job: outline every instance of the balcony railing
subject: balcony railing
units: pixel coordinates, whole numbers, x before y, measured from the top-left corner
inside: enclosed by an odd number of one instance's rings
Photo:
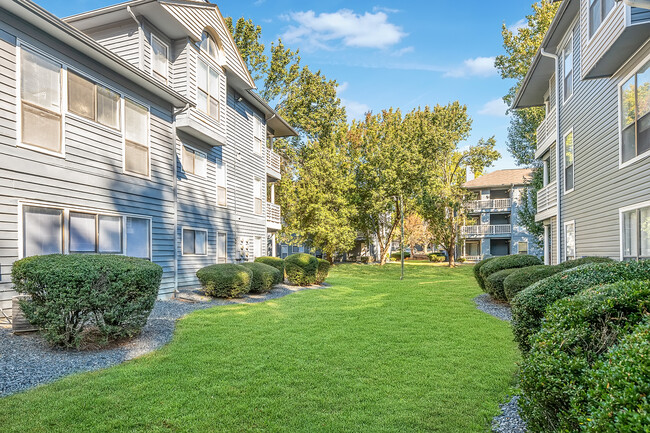
[[[489,235],[505,235],[511,233],[511,225],[507,224],[491,225],[481,224],[477,225],[463,226],[461,228],[461,235],[466,236]]]
[[[557,128],[556,121],[556,113],[555,108],[551,108],[545,118],[538,127],[536,136],[537,140],[537,151],[540,152],[546,149],[553,141],[556,137]]]
[[[483,259],[483,256],[479,255],[474,256],[472,255],[464,255],[460,256],[463,257],[466,261],[471,262],[477,262]]]
[[[508,198],[509,199],[499,199],[479,200],[469,201],[464,204],[465,208],[471,211],[478,211],[486,209],[507,209],[511,207],[512,200]]]
[[[267,158],[266,156],[267,167],[270,171],[276,174],[280,174],[281,156],[276,153],[270,149],[267,149]]]
[[[537,193],[537,214],[540,214],[553,208],[557,206],[557,182],[553,182],[541,189]]]
[[[276,204],[267,202],[267,223],[277,226],[281,226],[281,207]]]

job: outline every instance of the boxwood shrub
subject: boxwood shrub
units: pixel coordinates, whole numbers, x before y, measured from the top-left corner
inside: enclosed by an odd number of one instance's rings
[[[112,340],[134,336],[139,333],[146,322],[156,300],[163,272],[160,266],[147,260],[114,255],[90,255],[73,254],[59,255],[32,256],[15,262],[12,268],[12,281],[17,291],[31,296],[31,300],[20,304],[27,320],[42,330],[43,337],[52,345],[78,348],[86,344],[103,345]]]
[[[429,261],[435,263],[439,263],[445,261],[445,255],[441,253],[430,253],[432,254],[428,254]]]
[[[555,274],[528,287],[515,296],[512,301],[512,312],[513,316],[512,325],[514,336],[522,352],[526,353],[530,346],[529,338],[539,330],[546,308],[559,299],[573,295],[587,288],[623,281],[636,280],[650,280],[650,260],[635,262],[596,263],[584,265]]]
[[[519,268],[505,279],[503,284],[505,296],[508,302],[511,302],[515,295],[532,284],[560,272],[559,268],[555,266],[539,265],[522,268]]]
[[[315,283],[319,284],[323,283],[329,275],[330,265],[329,261],[322,259],[318,259],[318,266],[316,278]]]
[[[262,293],[270,291],[274,284],[279,284],[282,278],[279,270],[272,266],[259,262],[248,262],[241,265],[249,269],[253,272],[251,282],[250,292],[255,293]]]
[[[587,415],[586,408],[588,403],[585,392],[588,374],[593,365],[614,345],[647,317],[650,310],[650,281],[624,281],[615,284],[586,289],[577,295],[559,300],[548,309],[542,328],[531,340],[531,349],[521,366],[520,383],[524,397],[522,408],[529,430],[535,432],[573,432],[581,430],[580,419]]]
[[[485,282],[480,272],[481,267],[491,260],[495,259],[495,257],[486,257],[474,265],[473,270],[474,276],[480,288],[485,291]]]
[[[650,429],[650,320],[646,319],[634,329],[632,333],[627,335],[600,360],[594,366],[587,376],[586,381],[586,409],[580,416],[581,423],[585,426],[585,431],[614,433],[625,432],[643,432]]]
[[[507,301],[506,296],[504,290],[504,282],[508,276],[519,270],[519,268],[512,268],[499,271],[492,274],[485,280],[486,292],[491,295],[494,299],[502,301]]]
[[[555,265],[558,269],[563,270],[574,268],[582,265],[594,263],[613,263],[614,261],[613,259],[606,257],[602,257],[593,256],[589,257],[584,257],[577,259],[566,261],[559,264]]]
[[[236,264],[215,264],[199,269],[196,274],[205,292],[208,296],[229,298],[241,297],[251,290],[251,284],[253,277],[253,271],[244,266]]]
[[[285,271],[289,282],[294,285],[306,286],[313,285],[316,281],[319,264],[318,259],[314,256],[304,253],[299,253],[288,256],[285,260]]]
[[[390,254],[390,258],[393,260],[401,260],[401,253],[402,252],[398,251]],[[404,258],[406,259],[411,257],[411,255],[410,253],[405,251],[404,254]]]
[[[285,268],[284,260],[278,257],[262,256],[264,257],[259,257],[254,260],[256,262],[263,263],[267,265],[273,266],[275,268],[279,270],[282,276],[282,281],[284,278],[284,266]]]
[[[502,256],[496,257],[481,266],[479,272],[484,281],[493,273],[506,269],[519,268],[538,265],[543,265],[542,261],[537,257],[532,255],[509,255],[507,256]]]

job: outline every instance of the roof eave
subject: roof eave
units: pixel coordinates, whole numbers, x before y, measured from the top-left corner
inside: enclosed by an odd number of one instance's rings
[[[284,119],[260,96],[254,91],[249,89],[246,93],[251,97],[245,98],[268,116],[266,119],[274,130],[276,137],[298,136],[297,131]],[[271,125],[271,122],[277,126]]]

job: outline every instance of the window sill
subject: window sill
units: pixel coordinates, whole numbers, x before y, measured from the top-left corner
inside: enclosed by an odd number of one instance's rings
[[[147,175],[143,175],[138,173],[130,172],[126,170],[123,170],[123,174],[126,175],[142,179],[152,181],[151,174]]]
[[[650,151],[648,151],[631,159],[623,163],[621,159],[619,159],[619,169],[623,169],[628,167],[646,158],[650,157]],[[620,152],[620,146],[619,148],[619,154]]]
[[[19,143],[16,144],[16,147],[34,151],[52,156],[63,159],[67,158],[66,157],[65,150],[62,150],[62,152],[56,152],[45,149],[37,146],[19,142]]]

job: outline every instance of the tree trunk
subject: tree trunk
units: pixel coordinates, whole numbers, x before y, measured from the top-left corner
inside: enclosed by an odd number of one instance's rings
[[[380,266],[382,266],[386,264],[387,258],[388,248],[382,244],[380,244]]]
[[[449,267],[454,267],[455,265],[455,249],[453,245],[446,250],[448,255],[448,259]]]

